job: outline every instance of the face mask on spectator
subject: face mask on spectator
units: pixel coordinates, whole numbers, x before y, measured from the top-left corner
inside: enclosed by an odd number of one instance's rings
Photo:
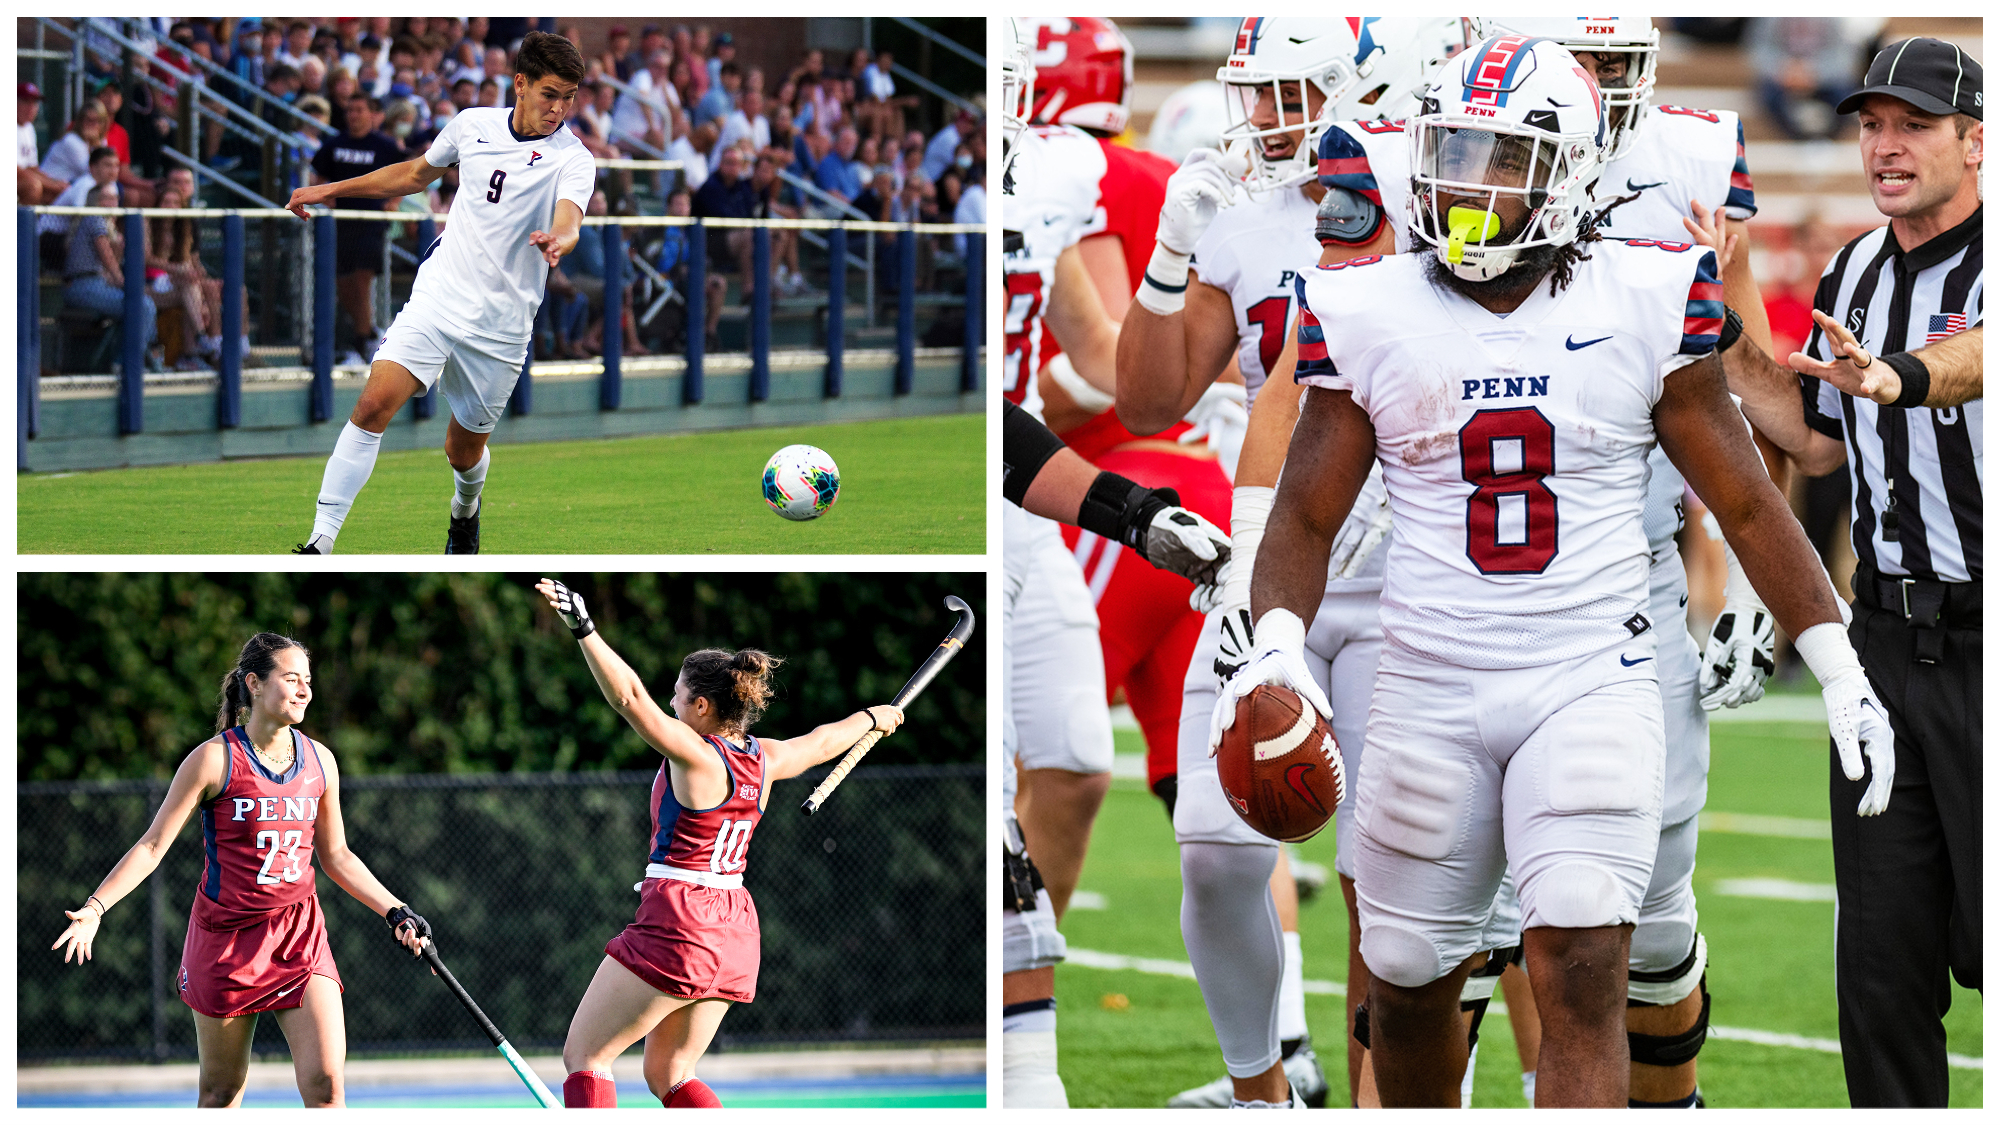
[[[969,169],[972,164],[972,158],[970,154],[961,153],[956,158],[954,162],[956,166],[962,170]]]

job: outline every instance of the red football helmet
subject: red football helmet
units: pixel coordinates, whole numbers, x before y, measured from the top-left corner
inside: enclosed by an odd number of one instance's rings
[[[1031,123],[1074,125],[1109,137],[1123,133],[1129,120],[1133,72],[1133,51],[1129,41],[1111,20],[1100,17],[1050,17],[1034,20],[1033,58],[1036,74]]]

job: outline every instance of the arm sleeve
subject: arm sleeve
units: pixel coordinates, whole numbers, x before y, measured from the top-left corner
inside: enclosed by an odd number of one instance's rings
[[[459,144],[463,114],[457,114],[451,119],[432,141],[425,154],[426,161],[434,168],[449,168],[460,161]]]
[[[1009,400],[1003,399],[1003,494],[1006,500],[1019,507],[1033,481],[1050,458],[1064,447],[1064,442],[1028,412]]]
[[[558,185],[558,200],[568,199],[577,205],[580,211],[587,212],[591,197],[595,189],[595,168],[594,159],[587,149],[579,143],[572,158],[566,162]]]

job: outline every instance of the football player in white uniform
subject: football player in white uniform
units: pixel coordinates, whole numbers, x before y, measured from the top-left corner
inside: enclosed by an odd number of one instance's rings
[[[1330,715],[1305,659],[1306,622],[1324,590],[1326,552],[1379,459],[1396,522],[1382,598],[1383,648],[1369,720],[1370,768],[1358,784],[1355,864],[1377,1083],[1385,1105],[1455,1105],[1467,1047],[1455,1011],[1509,865],[1519,886],[1530,975],[1545,1024],[1537,1105],[1625,1105],[1629,1076],[1623,1017],[1628,942],[1658,849],[1664,749],[1653,627],[1645,615],[1648,553],[1640,521],[1649,448],[1662,442],[1717,516],[1745,567],[1822,681],[1836,739],[1886,765],[1889,732],[1842,629],[1830,583],[1797,581],[1817,560],[1756,455],[1712,355],[1725,328],[1714,255],[1698,247],[1596,240],[1586,228],[1608,131],[1595,82],[1558,43],[1501,35],[1460,56],[1426,95],[1425,112],[1411,123],[1414,227],[1426,253],[1345,261],[1302,281],[1297,378],[1310,386],[1255,570],[1256,652],[1218,700],[1211,742],[1233,721],[1235,701],[1259,683],[1284,683]]]
[[[359,178],[297,189],[286,206],[305,219],[306,207],[339,198],[396,198],[420,192],[456,164],[463,187],[448,228],[424,255],[411,296],[384,337],[359,400],[326,466],[311,537],[295,553],[328,555],[355,499],[373,470],[383,433],[405,402],[441,381],[451,411],[444,447],[456,479],[445,552],[478,554],[480,497],[490,461],[486,443],[520,376],[549,269],[574,248],[596,178],[592,155],[564,124],[585,69],[577,47],[559,36],[531,31],[517,54],[514,108],[464,110],[443,129],[423,155]]]
[[[1633,1063],[1632,1105],[1683,1109],[1697,1098],[1695,1059],[1707,1032],[1706,945],[1699,935],[1692,883],[1700,811],[1705,803],[1709,750],[1706,710],[1756,701],[1774,665],[1774,622],[1728,549],[1729,580],[1724,609],[1712,627],[1705,660],[1686,632],[1687,581],[1676,538],[1681,529],[1685,481],[1658,446],[1650,457],[1644,521],[1650,552],[1648,615],[1660,634],[1658,668],[1666,720],[1666,767],[1660,850],[1632,940],[1627,1020]],[[1652,105],[1659,34],[1647,17],[1509,17],[1494,21],[1498,31],[1553,38],[1570,50],[1604,90],[1610,134],[1606,171],[1597,193],[1603,216],[1596,229],[1605,237],[1687,243],[1689,217],[1720,215],[1743,247],[1742,226],[1756,211],[1753,186],[1744,155],[1741,124],[1734,112]],[[1745,251],[1728,256],[1721,272],[1724,305],[1740,311],[1744,336],[1769,349],[1769,323]],[[1782,458],[1766,452],[1767,467],[1782,466]]]
[[[1307,1104],[1320,1104],[1326,1084],[1307,1036],[1295,893],[1277,847],[1227,810],[1206,744],[1218,682],[1242,665],[1249,644],[1249,567],[1283,461],[1292,419],[1258,405],[1260,392],[1274,386],[1289,408],[1292,388],[1271,382],[1293,321],[1294,280],[1321,258],[1315,218],[1326,192],[1315,172],[1318,137],[1336,122],[1400,117],[1412,110],[1430,72],[1466,45],[1464,21],[1454,17],[1245,18],[1219,75],[1232,119],[1224,153],[1196,148],[1170,181],[1152,264],[1120,334],[1118,410],[1134,431],[1157,430],[1206,392],[1235,356],[1250,399],[1253,423],[1236,471],[1231,540],[1240,556],[1207,619],[1184,683],[1175,825],[1182,858],[1184,935],[1223,1054],[1229,1077],[1176,1095],[1170,1106],[1284,1101],[1286,1078]],[[1335,703],[1333,724],[1349,770],[1359,770],[1365,709],[1381,638],[1377,617],[1382,563],[1368,551],[1387,529],[1378,507],[1356,515],[1329,565],[1325,593],[1308,646],[1316,676]],[[1337,865],[1352,913],[1348,817],[1341,816]],[[1349,1042],[1350,1096],[1359,1096],[1360,1048]],[[1350,253],[1368,253],[1372,240],[1362,237]],[[1350,983],[1361,959],[1350,955]],[[1385,233],[1377,250],[1394,249]]]

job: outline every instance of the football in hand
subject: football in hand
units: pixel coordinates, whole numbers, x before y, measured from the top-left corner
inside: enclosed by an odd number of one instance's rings
[[[1298,842],[1311,838],[1325,827],[1345,793],[1344,766],[1331,728],[1318,712],[1288,688],[1265,684],[1238,700],[1233,725],[1225,731],[1217,752],[1217,769],[1225,798],[1237,815],[1259,834],[1284,842]]]

